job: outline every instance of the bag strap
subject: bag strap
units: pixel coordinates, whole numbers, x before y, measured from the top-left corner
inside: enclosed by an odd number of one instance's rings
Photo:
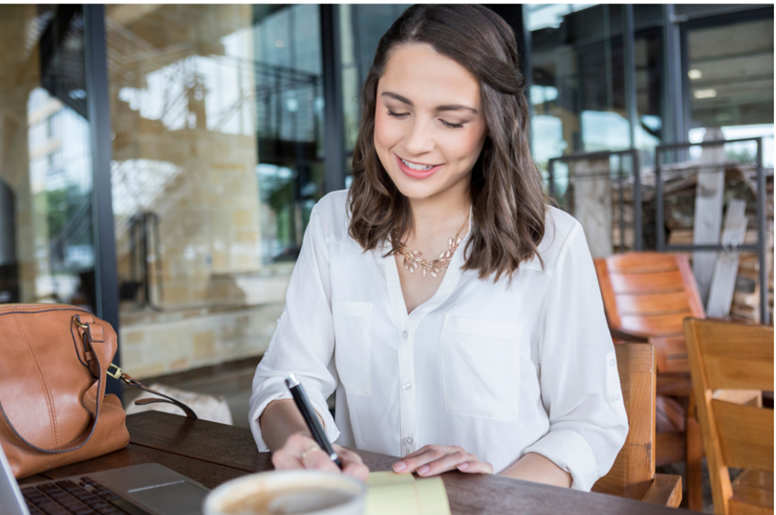
[[[36,446],[24,438],[11,423],[0,402],[0,413],[8,426],[16,437],[26,445],[37,451],[48,454],[60,454],[75,451],[81,448],[89,442],[95,431],[100,413],[101,400],[104,395],[104,377],[108,375],[129,385],[159,396],[164,398],[142,399],[134,402],[139,405],[163,402],[172,404],[183,410],[188,418],[197,419],[198,417],[192,409],[180,401],[147,387],[130,376],[112,362],[107,371],[103,371],[98,352],[94,350],[93,337],[97,341],[104,342],[102,325],[94,323],[92,317],[85,316],[86,322],[82,321],[80,315],[73,315],[73,321],[83,332],[82,336],[84,344],[85,354],[89,362],[94,359],[97,365],[97,390],[95,414],[88,435],[84,441],[76,446],[64,449],[47,449]],[[75,441],[79,440],[86,432],[85,430]],[[80,355],[76,347],[76,353],[81,361]],[[116,368],[116,372],[110,372],[111,368]],[[84,364],[93,373],[91,368]]]
[[[135,401],[135,405],[145,405],[155,403],[167,403],[172,404],[183,410],[188,418],[197,419],[196,413],[187,405],[167,395],[161,393],[146,386],[126,373],[123,369],[112,363],[111,364],[107,374],[115,379],[120,380],[126,384],[163,398],[150,398],[140,399]],[[115,372],[111,372],[111,369],[115,369]]]
[[[73,320],[78,326],[84,329],[83,338],[85,350],[91,353],[90,357],[97,361],[98,376],[97,377],[97,395],[95,399],[95,415],[88,435],[84,441],[76,446],[64,449],[47,449],[39,447],[26,440],[16,429],[11,423],[0,402],[0,413],[8,426],[16,437],[22,442],[34,450],[48,454],[60,454],[77,450],[81,448],[88,443],[93,435],[96,428],[100,413],[101,399],[104,394],[104,384],[105,372],[103,372],[98,352],[95,351],[92,340],[92,325],[98,326],[100,336],[102,333],[102,327],[92,322],[82,323],[80,319],[79,315],[74,315]],[[75,440],[80,439],[86,431]]]

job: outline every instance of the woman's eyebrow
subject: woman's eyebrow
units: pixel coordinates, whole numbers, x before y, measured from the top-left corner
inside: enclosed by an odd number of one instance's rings
[[[396,99],[397,100],[410,106],[413,106],[413,102],[408,99],[407,98],[395,93],[386,91],[381,94],[381,96],[385,96]]]
[[[450,105],[442,105],[437,107],[435,111],[454,111],[467,110],[471,111],[476,114],[477,110],[473,108],[466,106],[458,104],[454,104]],[[405,97],[395,93],[387,91],[385,91],[380,95],[392,98],[410,106],[414,105],[411,100],[410,100]]]
[[[467,110],[471,111],[476,114],[477,110],[473,108],[466,106],[458,104],[452,105],[444,105],[436,107],[436,111],[452,111]]]

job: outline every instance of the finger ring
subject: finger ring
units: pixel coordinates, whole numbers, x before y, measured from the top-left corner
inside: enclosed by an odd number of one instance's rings
[[[315,451],[320,450],[320,449],[321,448],[316,445],[303,452],[301,456],[301,461],[303,462],[307,456],[311,453]]]

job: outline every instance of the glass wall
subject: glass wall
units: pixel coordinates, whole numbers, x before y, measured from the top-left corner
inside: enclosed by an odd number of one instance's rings
[[[0,5],[0,302],[51,303],[68,303],[94,310],[96,302],[91,208],[92,176],[84,53],[84,22],[81,7],[76,5]]]
[[[106,13],[113,149],[112,180],[121,300],[121,324],[124,365],[138,375],[151,375],[262,354],[283,306],[285,291],[311,210],[323,193],[322,118],[323,113],[319,7],[315,5],[108,5]]]
[[[341,50],[343,101],[344,118],[345,122],[346,162],[350,174],[352,164],[351,159],[360,121],[360,99],[361,89],[372,64],[379,40],[392,24],[410,5],[392,4],[388,5],[368,4],[344,4],[339,6],[339,33]],[[349,185],[350,177],[348,176],[345,183]]]
[[[526,5],[526,23],[531,43],[530,100],[534,113],[532,120],[532,138],[534,158],[548,179],[552,167],[553,194],[561,208],[573,214],[584,226],[593,256],[609,255],[616,249],[632,249],[634,245],[633,217],[628,218],[627,231],[623,232],[618,220],[623,189],[632,190],[624,181],[632,175],[633,159],[628,155],[603,156],[554,162],[550,168],[550,160],[564,155],[626,150],[631,147],[630,124],[628,119],[625,83],[626,64],[623,31],[624,6],[614,5],[568,4]],[[644,74],[649,65],[649,45],[641,42],[640,47],[642,72],[637,79],[637,88],[641,87],[641,112],[651,113],[649,80]],[[645,141],[645,131],[638,126],[636,140]]]
[[[663,30],[659,23],[660,5],[634,5],[635,26],[634,41],[634,51],[636,118],[634,130],[634,147],[642,151],[639,154],[642,166],[652,166],[654,159],[654,146],[666,142],[663,130],[663,89],[664,63]],[[657,16],[649,16],[649,10],[656,11]],[[648,27],[642,30],[638,28],[644,25]]]
[[[553,159],[554,196],[560,206],[583,222],[593,254],[606,255],[618,250],[633,248],[633,195],[633,159],[601,156],[567,157],[571,155],[636,149],[643,177],[650,182],[657,145],[682,141],[701,142],[710,127],[726,139],[765,136],[764,166],[773,167],[773,7],[718,5],[672,6],[677,16],[669,15],[669,5],[633,4],[633,55],[625,56],[624,5],[590,4],[545,4],[525,6],[526,26],[531,43],[531,80],[530,101],[533,107],[533,151],[538,165],[549,175],[549,161]],[[647,191],[642,211],[645,248],[654,248],[654,206]],[[740,161],[754,161],[754,143],[726,145],[727,159]],[[635,76],[635,120],[629,121],[626,105],[630,105],[624,77],[630,65]],[[700,147],[675,154],[678,161],[700,158]],[[626,178],[620,194],[619,177],[621,167]],[[668,41],[674,55],[666,56]],[[599,249],[596,242],[605,242]]]
[[[774,103],[774,53],[773,39],[774,33],[773,10],[770,8],[739,19],[719,18],[706,23],[689,25],[685,39],[687,59],[685,80],[687,84],[690,119],[690,141],[701,141],[708,128],[719,128],[726,139],[765,136],[764,162],[766,167],[773,167]],[[754,144],[742,144],[726,146],[729,159],[754,161]],[[693,149],[697,155],[701,150]]]
[[[324,193],[324,87],[323,54],[320,5],[117,5],[105,6],[112,151],[111,178],[119,284],[102,286],[119,290],[122,363],[139,378],[258,355],[264,351],[283,307],[285,292],[312,208]],[[675,42],[664,27],[669,5],[634,4],[633,62],[626,52],[623,4],[525,4],[522,16],[509,16],[519,40],[531,39],[528,52],[534,157],[546,175],[550,160],[577,153],[637,150],[643,173],[651,174],[655,145],[673,142],[676,129],[691,141],[701,141],[710,129],[729,139],[765,135],[765,166],[773,167],[773,10],[771,6],[675,5]],[[96,310],[92,200],[92,170],[84,55],[84,22],[81,6],[4,5],[0,7],[0,302],[67,302]],[[590,244],[596,256],[634,247],[633,210],[620,211],[619,206],[632,206],[632,159],[625,155],[553,162],[557,202],[584,223],[586,233],[605,245]],[[340,46],[342,100],[345,163],[349,167],[360,118],[359,96],[380,38],[408,5],[335,5],[337,25],[333,29]],[[645,239],[654,242],[654,205],[646,201],[642,213]],[[727,145],[727,157],[741,162],[752,160],[753,145]],[[634,97],[629,96],[625,81],[630,71],[635,74]],[[675,59],[681,64],[679,81],[666,63]],[[684,110],[669,107],[679,97]]]
[[[719,5],[675,6],[682,37],[675,57],[681,66],[684,85],[686,112],[669,112],[665,97],[678,92],[669,90],[665,57],[665,5],[634,4],[633,9],[634,24],[635,116],[633,146],[638,149],[642,166],[654,166],[654,146],[667,142],[664,116],[688,130],[679,139],[700,142],[707,127],[720,127],[727,139],[773,134],[773,8],[769,7]],[[594,4],[530,4],[525,6],[526,26],[531,42],[531,101],[533,108],[534,157],[545,171],[548,159],[566,154],[625,149],[631,146],[629,134],[630,126],[625,110],[623,26],[624,7],[620,5]],[[766,156],[772,156],[772,144],[767,142]]]
[[[628,124],[625,107],[623,48],[620,6],[567,4],[562,5],[542,4],[527,6],[527,27],[530,31],[531,45],[531,85],[530,100],[536,114],[532,120],[534,155],[537,163],[546,170],[548,159],[566,153],[624,149],[630,146]]]

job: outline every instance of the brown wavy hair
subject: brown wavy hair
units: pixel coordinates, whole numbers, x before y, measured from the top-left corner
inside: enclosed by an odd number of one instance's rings
[[[429,44],[439,53],[453,59],[469,71],[479,81],[488,133],[483,149],[472,171],[469,193],[473,208],[473,222],[464,252],[465,259],[464,270],[478,270],[481,280],[494,274],[497,281],[503,274],[511,278],[521,263],[538,255],[537,247],[544,234],[546,208],[540,171],[532,159],[528,137],[530,117],[525,94],[525,80],[518,68],[518,54],[515,36],[509,25],[493,11],[479,5],[415,5],[406,10],[379,41],[374,61],[364,85],[361,96],[362,117],[353,156],[353,179],[348,195],[350,214],[349,234],[367,251],[386,241],[390,242],[395,253],[401,237],[414,227],[409,201],[395,186],[380,161],[374,145],[374,134],[377,87],[393,48],[407,44]]]

